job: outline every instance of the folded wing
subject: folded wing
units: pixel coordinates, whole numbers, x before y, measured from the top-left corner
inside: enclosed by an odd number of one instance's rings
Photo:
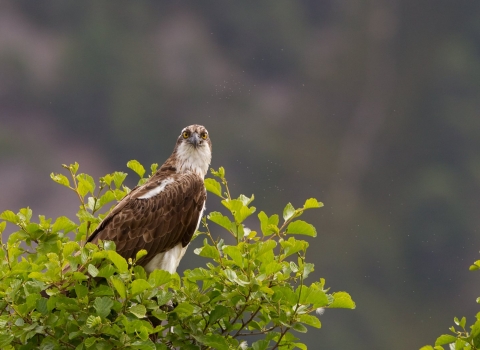
[[[110,240],[116,242],[117,252],[125,258],[135,258],[136,253],[143,248],[149,253],[136,263],[144,266],[156,255],[171,249],[180,243],[185,247],[190,241],[196,229],[204,208],[206,193],[202,178],[193,172],[181,174],[172,173],[155,175],[145,184],[133,190],[121,201],[117,205],[90,236],[87,241],[95,243],[99,240]]]

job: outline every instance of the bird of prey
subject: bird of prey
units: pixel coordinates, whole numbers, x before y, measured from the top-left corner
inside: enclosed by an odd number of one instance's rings
[[[99,240],[107,240],[115,242],[118,253],[125,258],[135,258],[137,252],[144,248],[149,253],[137,261],[149,273],[156,269],[161,269],[174,273],[184,255],[190,241],[198,227],[205,207],[206,191],[204,184],[204,177],[208,170],[211,159],[212,145],[207,130],[202,125],[192,125],[183,129],[170,156],[154,175],[150,177],[146,183],[135,188],[121,200],[103,220],[86,241],[95,243]]]

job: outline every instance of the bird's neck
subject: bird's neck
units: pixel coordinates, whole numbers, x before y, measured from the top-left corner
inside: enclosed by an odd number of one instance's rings
[[[203,147],[194,148],[184,144],[180,144],[176,149],[172,155],[175,159],[175,165],[177,172],[181,173],[185,173],[191,171],[196,173],[203,178],[204,178],[208,170],[211,160],[211,152],[208,144]]]

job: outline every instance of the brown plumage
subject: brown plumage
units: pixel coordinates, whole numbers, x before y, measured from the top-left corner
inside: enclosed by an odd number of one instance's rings
[[[183,129],[178,139],[173,153],[154,175],[144,184],[135,188],[117,204],[89,237],[87,241],[95,243],[99,240],[109,240],[115,242],[118,253],[125,258],[135,258],[137,252],[143,248],[149,253],[137,262],[149,272],[157,268],[174,272],[200,222],[206,199],[206,192],[203,179],[207,171],[211,158],[211,142],[205,127],[198,125],[193,125]]]

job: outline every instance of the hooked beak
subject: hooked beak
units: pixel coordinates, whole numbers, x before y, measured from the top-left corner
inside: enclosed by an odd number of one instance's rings
[[[188,138],[188,142],[192,144],[196,149],[200,142],[201,141],[199,135],[195,132]]]

